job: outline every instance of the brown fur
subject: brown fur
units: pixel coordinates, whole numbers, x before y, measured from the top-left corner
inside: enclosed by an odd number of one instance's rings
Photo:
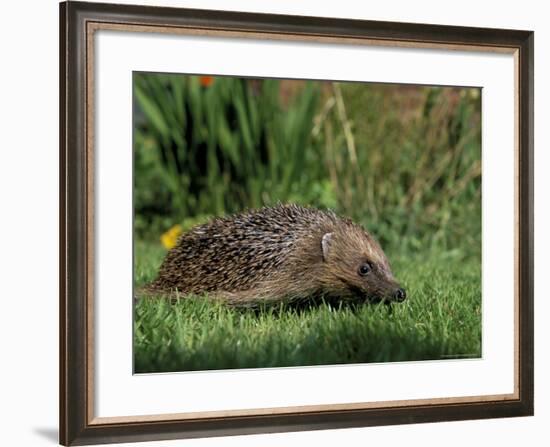
[[[388,262],[380,246],[368,232],[348,219],[338,217],[334,213],[295,205],[277,205],[223,218],[217,218],[208,223],[194,228],[180,237],[176,246],[169,251],[161,266],[156,280],[144,289],[144,292],[176,295],[204,294],[221,299],[232,305],[249,306],[264,302],[305,300],[320,297],[350,301],[392,301],[399,286],[393,276]],[[373,268],[366,276],[358,274],[359,267],[366,262]]]

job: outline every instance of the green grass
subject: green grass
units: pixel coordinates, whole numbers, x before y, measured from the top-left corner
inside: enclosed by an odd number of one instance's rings
[[[409,298],[404,303],[391,306],[369,305],[336,308],[326,304],[306,310],[280,307],[256,311],[236,310],[195,296],[171,304],[164,299],[147,299],[139,301],[135,308],[134,352],[136,372],[156,372],[355,363],[425,360],[456,358],[476,358],[481,356],[481,264],[479,255],[466,255],[459,250],[446,251],[432,248],[426,253],[401,253],[397,250],[388,251],[395,275],[407,289]],[[153,278],[165,252],[161,246],[151,243],[137,242],[135,246],[135,286],[140,286]]]

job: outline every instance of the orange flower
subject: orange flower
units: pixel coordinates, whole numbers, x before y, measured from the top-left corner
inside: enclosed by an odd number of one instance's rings
[[[214,80],[214,77],[210,76],[201,76],[200,78],[200,82],[201,86],[205,87],[209,87],[213,84]]]

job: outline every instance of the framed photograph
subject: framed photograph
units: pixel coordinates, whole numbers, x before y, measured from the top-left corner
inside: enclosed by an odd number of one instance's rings
[[[67,445],[154,440],[533,415],[533,32],[522,31],[75,2],[60,4],[60,443]]]

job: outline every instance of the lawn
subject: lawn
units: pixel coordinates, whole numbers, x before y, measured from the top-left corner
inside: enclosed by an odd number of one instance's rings
[[[282,306],[258,311],[237,310],[199,297],[189,297],[172,304],[163,299],[144,299],[136,303],[134,317],[134,339],[135,373],[157,372],[334,364],[448,359],[457,358],[477,358],[481,356],[481,264],[479,255],[466,255],[461,251],[430,248],[429,251],[401,253],[396,249],[387,252],[396,277],[407,289],[408,299],[403,303],[390,306],[367,304],[353,308],[323,305],[302,310]],[[137,241],[135,245],[135,286],[139,287],[153,279],[165,253],[160,244]]]

